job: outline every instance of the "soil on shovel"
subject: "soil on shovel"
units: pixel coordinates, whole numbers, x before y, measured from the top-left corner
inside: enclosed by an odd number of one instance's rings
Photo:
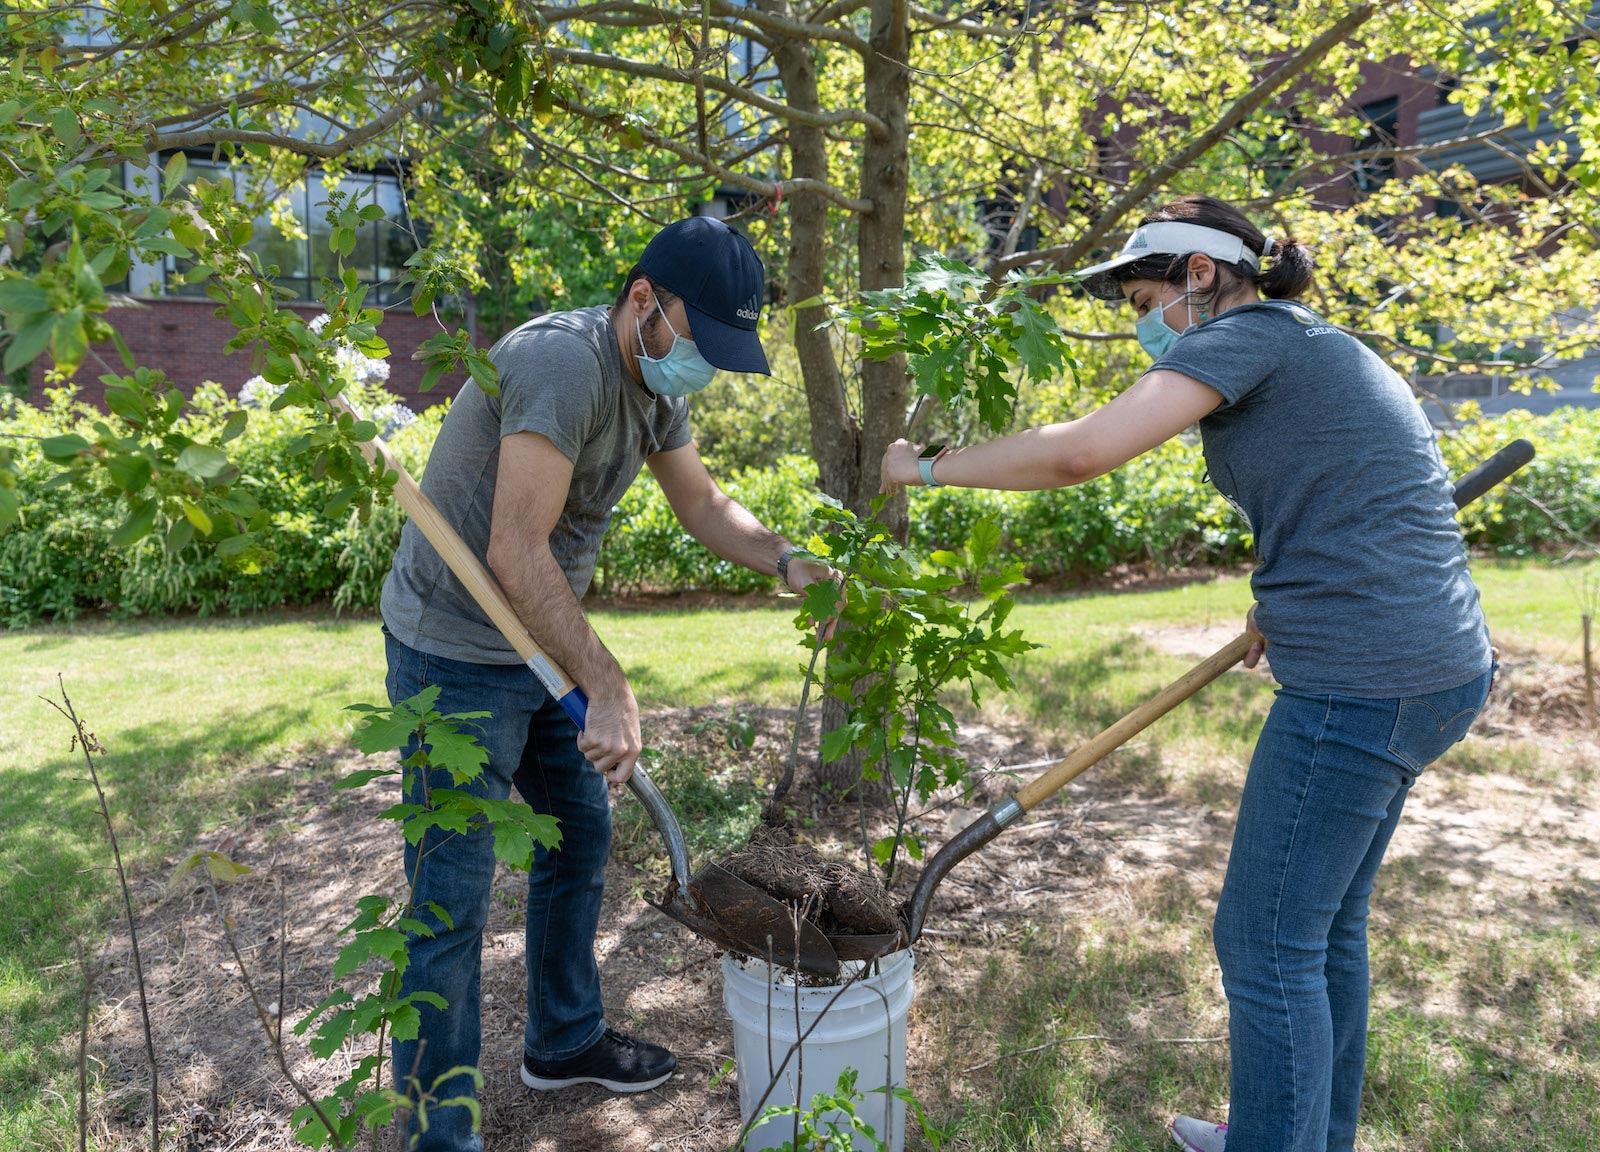
[[[842,863],[825,861],[814,846],[797,843],[788,829],[763,826],[754,831],[749,844],[724,860],[722,866],[739,878],[768,893],[816,925],[825,934],[878,934],[898,931],[900,925],[897,904],[876,876]]]

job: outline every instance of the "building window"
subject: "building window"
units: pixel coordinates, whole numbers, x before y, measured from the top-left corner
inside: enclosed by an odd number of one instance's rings
[[[249,246],[280,287],[290,290],[293,300],[308,301],[319,298],[321,279],[335,277],[339,257],[327,246],[331,229],[326,218],[330,188],[358,207],[372,202],[384,208],[385,217],[360,226],[354,252],[343,260],[345,268],[354,270],[361,281],[372,286],[367,302],[381,307],[410,297],[410,286],[398,283],[405,262],[417,247],[407,227],[398,179],[390,174],[345,174],[335,183],[316,171],[287,188],[255,187],[250,183],[255,178],[247,167],[190,159],[186,179],[231,180],[238,198],[256,197],[272,206],[255,219],[255,234]],[[167,292],[179,296],[200,296],[205,294],[205,283],[182,283],[178,276],[190,262],[168,257],[165,267]]]
[[[1389,97],[1360,106],[1359,112],[1367,126],[1363,135],[1355,142],[1356,153],[1394,148],[1398,144],[1399,126],[1399,97]],[[1396,159],[1391,155],[1355,160],[1352,171],[1354,184],[1358,194],[1371,193],[1396,176]]]

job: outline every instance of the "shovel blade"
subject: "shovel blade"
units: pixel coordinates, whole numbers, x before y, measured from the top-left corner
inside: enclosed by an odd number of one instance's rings
[[[696,933],[730,951],[817,976],[836,978],[840,970],[839,958],[827,936],[809,920],[795,914],[788,906],[718,865],[709,863],[691,877],[685,892],[672,891],[658,908]]]
[[[875,960],[909,946],[908,932],[872,934],[835,934],[827,937],[839,960]]]

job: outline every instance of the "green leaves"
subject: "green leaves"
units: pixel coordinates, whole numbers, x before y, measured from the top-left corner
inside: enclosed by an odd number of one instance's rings
[[[177,191],[182,184],[187,171],[188,162],[186,154],[180,151],[172,154],[168,160],[164,173],[162,183],[162,189],[165,196],[170,197]]]
[[[97,413],[81,421],[84,430],[42,438],[39,442],[41,456],[62,471],[56,482],[114,497],[127,508],[106,543],[125,548],[155,533],[171,552],[180,552],[196,539],[217,545],[222,556],[243,556],[254,544],[253,532],[264,526],[255,498],[236,488],[241,473],[222,446],[196,438],[192,433],[208,433],[206,422],[186,419],[187,400],[159,374],[140,369],[128,376],[102,376],[110,418]],[[247,425],[247,416],[240,411],[223,420],[217,439],[237,437]]]
[[[137,502],[126,518],[112,534],[108,542],[113,547],[128,547],[149,535],[155,525],[160,508],[157,500],[151,498]]]
[[[552,849],[559,848],[561,837],[556,819],[552,816],[535,813],[527,804],[519,801],[499,801],[475,798],[476,807],[494,826],[494,856],[514,870],[525,871],[531,866],[536,848],[542,846]]]
[[[47,437],[40,441],[40,449],[46,459],[58,464],[69,464],[79,457],[91,454],[92,446],[83,436],[74,433]]]
[[[1057,323],[1030,294],[1062,282],[1060,276],[1032,276],[1014,272],[999,282],[955,258],[934,252],[921,255],[909,265],[904,287],[863,292],[858,302],[837,309],[848,332],[860,338],[863,356],[880,360],[903,354],[920,394],[938,397],[946,406],[975,405],[981,422],[995,432],[1010,424],[1020,378],[1042,384],[1065,372],[1076,375],[1076,363]]]
[[[413,359],[426,361],[429,365],[419,386],[425,392],[434,387],[447,371],[465,369],[475,383],[488,395],[498,395],[498,370],[485,352],[476,348],[466,330],[457,330],[453,337],[442,332],[423,342],[413,355]]]
[[[447,768],[458,783],[469,784],[480,774],[487,755],[465,730],[488,715],[482,712],[440,714],[435,707],[442,689],[435,685],[393,706],[355,704],[348,709],[364,718],[354,737],[358,747],[372,755],[395,748],[410,749],[401,766],[404,792],[415,801],[394,805],[382,816],[401,821],[406,840],[417,844],[430,834],[446,837],[492,829],[495,856],[514,867],[527,869],[538,846],[558,847],[561,837],[554,817],[536,814],[522,802],[486,799],[459,788],[423,787],[436,771]],[[374,894],[362,898],[341,935],[349,937],[335,961],[334,977],[345,980],[371,964],[381,968],[373,990],[358,996],[337,988],[293,1027],[298,1036],[314,1031],[308,1047],[325,1060],[363,1037],[406,1041],[418,1037],[423,1004],[442,1011],[450,1007],[444,998],[426,990],[400,996],[400,981],[409,964],[409,944],[452,924],[445,910],[430,902],[418,904],[414,891],[405,901]],[[413,1108],[423,1117],[429,1107],[473,1107],[474,1102],[462,1097],[436,1098],[440,1086],[465,1073],[482,1082],[475,1069],[451,1068],[430,1086],[411,1085],[404,1095],[382,1086],[383,1050],[358,1062],[350,1075],[314,1107],[305,1106],[295,1112],[297,1139],[314,1147],[349,1142],[364,1125],[384,1124],[398,1109]],[[350,774],[337,786],[351,789],[396,772],[389,768],[367,768]]]
[[[11,339],[6,348],[3,363],[3,372],[9,376],[27,366],[43,352],[51,340],[55,325],[55,316],[47,311],[34,314],[23,314],[20,319],[8,322],[16,324],[11,330]]]
[[[224,474],[231,467],[227,454],[219,448],[207,444],[193,443],[183,449],[176,458],[176,465],[178,469],[201,481],[214,479]]]
[[[48,308],[50,300],[44,290],[31,280],[18,277],[0,280],[0,313],[10,314],[40,312]]]
[[[983,685],[1009,686],[1006,660],[1034,647],[1005,625],[1013,602],[1007,585],[1022,581],[1020,565],[996,563],[1000,528],[987,518],[977,521],[960,551],[937,551],[925,561],[897,543],[876,519],[862,520],[826,497],[813,513],[819,527],[810,548],[845,573],[845,603],[835,635],[827,643],[829,676],[824,690],[847,706],[847,721],[823,736],[821,751],[825,760],[838,759],[854,748],[861,751],[867,777],[887,780],[896,799],[897,827],[870,848],[875,860],[892,881],[900,850],[920,859],[922,844],[904,827],[910,798],[926,801],[937,788],[960,785],[968,770],[958,751],[956,716],[938,700],[946,690],[962,684],[976,706]],[[815,608],[809,604],[795,625],[807,630]],[[826,601],[830,610],[835,596],[829,588]],[[881,497],[873,506],[874,517],[883,505]]]
[[[365,715],[364,722],[354,731],[352,739],[358,749],[370,755],[405,746],[414,732],[425,731],[430,722],[444,718],[432,709],[441,690],[438,686],[430,686],[419,693],[389,708],[365,704],[350,705],[347,710]]]

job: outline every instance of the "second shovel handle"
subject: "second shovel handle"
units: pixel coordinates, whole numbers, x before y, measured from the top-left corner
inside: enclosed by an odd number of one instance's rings
[[[1222,649],[1191,669],[1156,695],[1082,745],[1015,793],[1014,798],[1023,811],[1030,811],[1090,767],[1234,666],[1248,653],[1255,636],[1244,632]]]

